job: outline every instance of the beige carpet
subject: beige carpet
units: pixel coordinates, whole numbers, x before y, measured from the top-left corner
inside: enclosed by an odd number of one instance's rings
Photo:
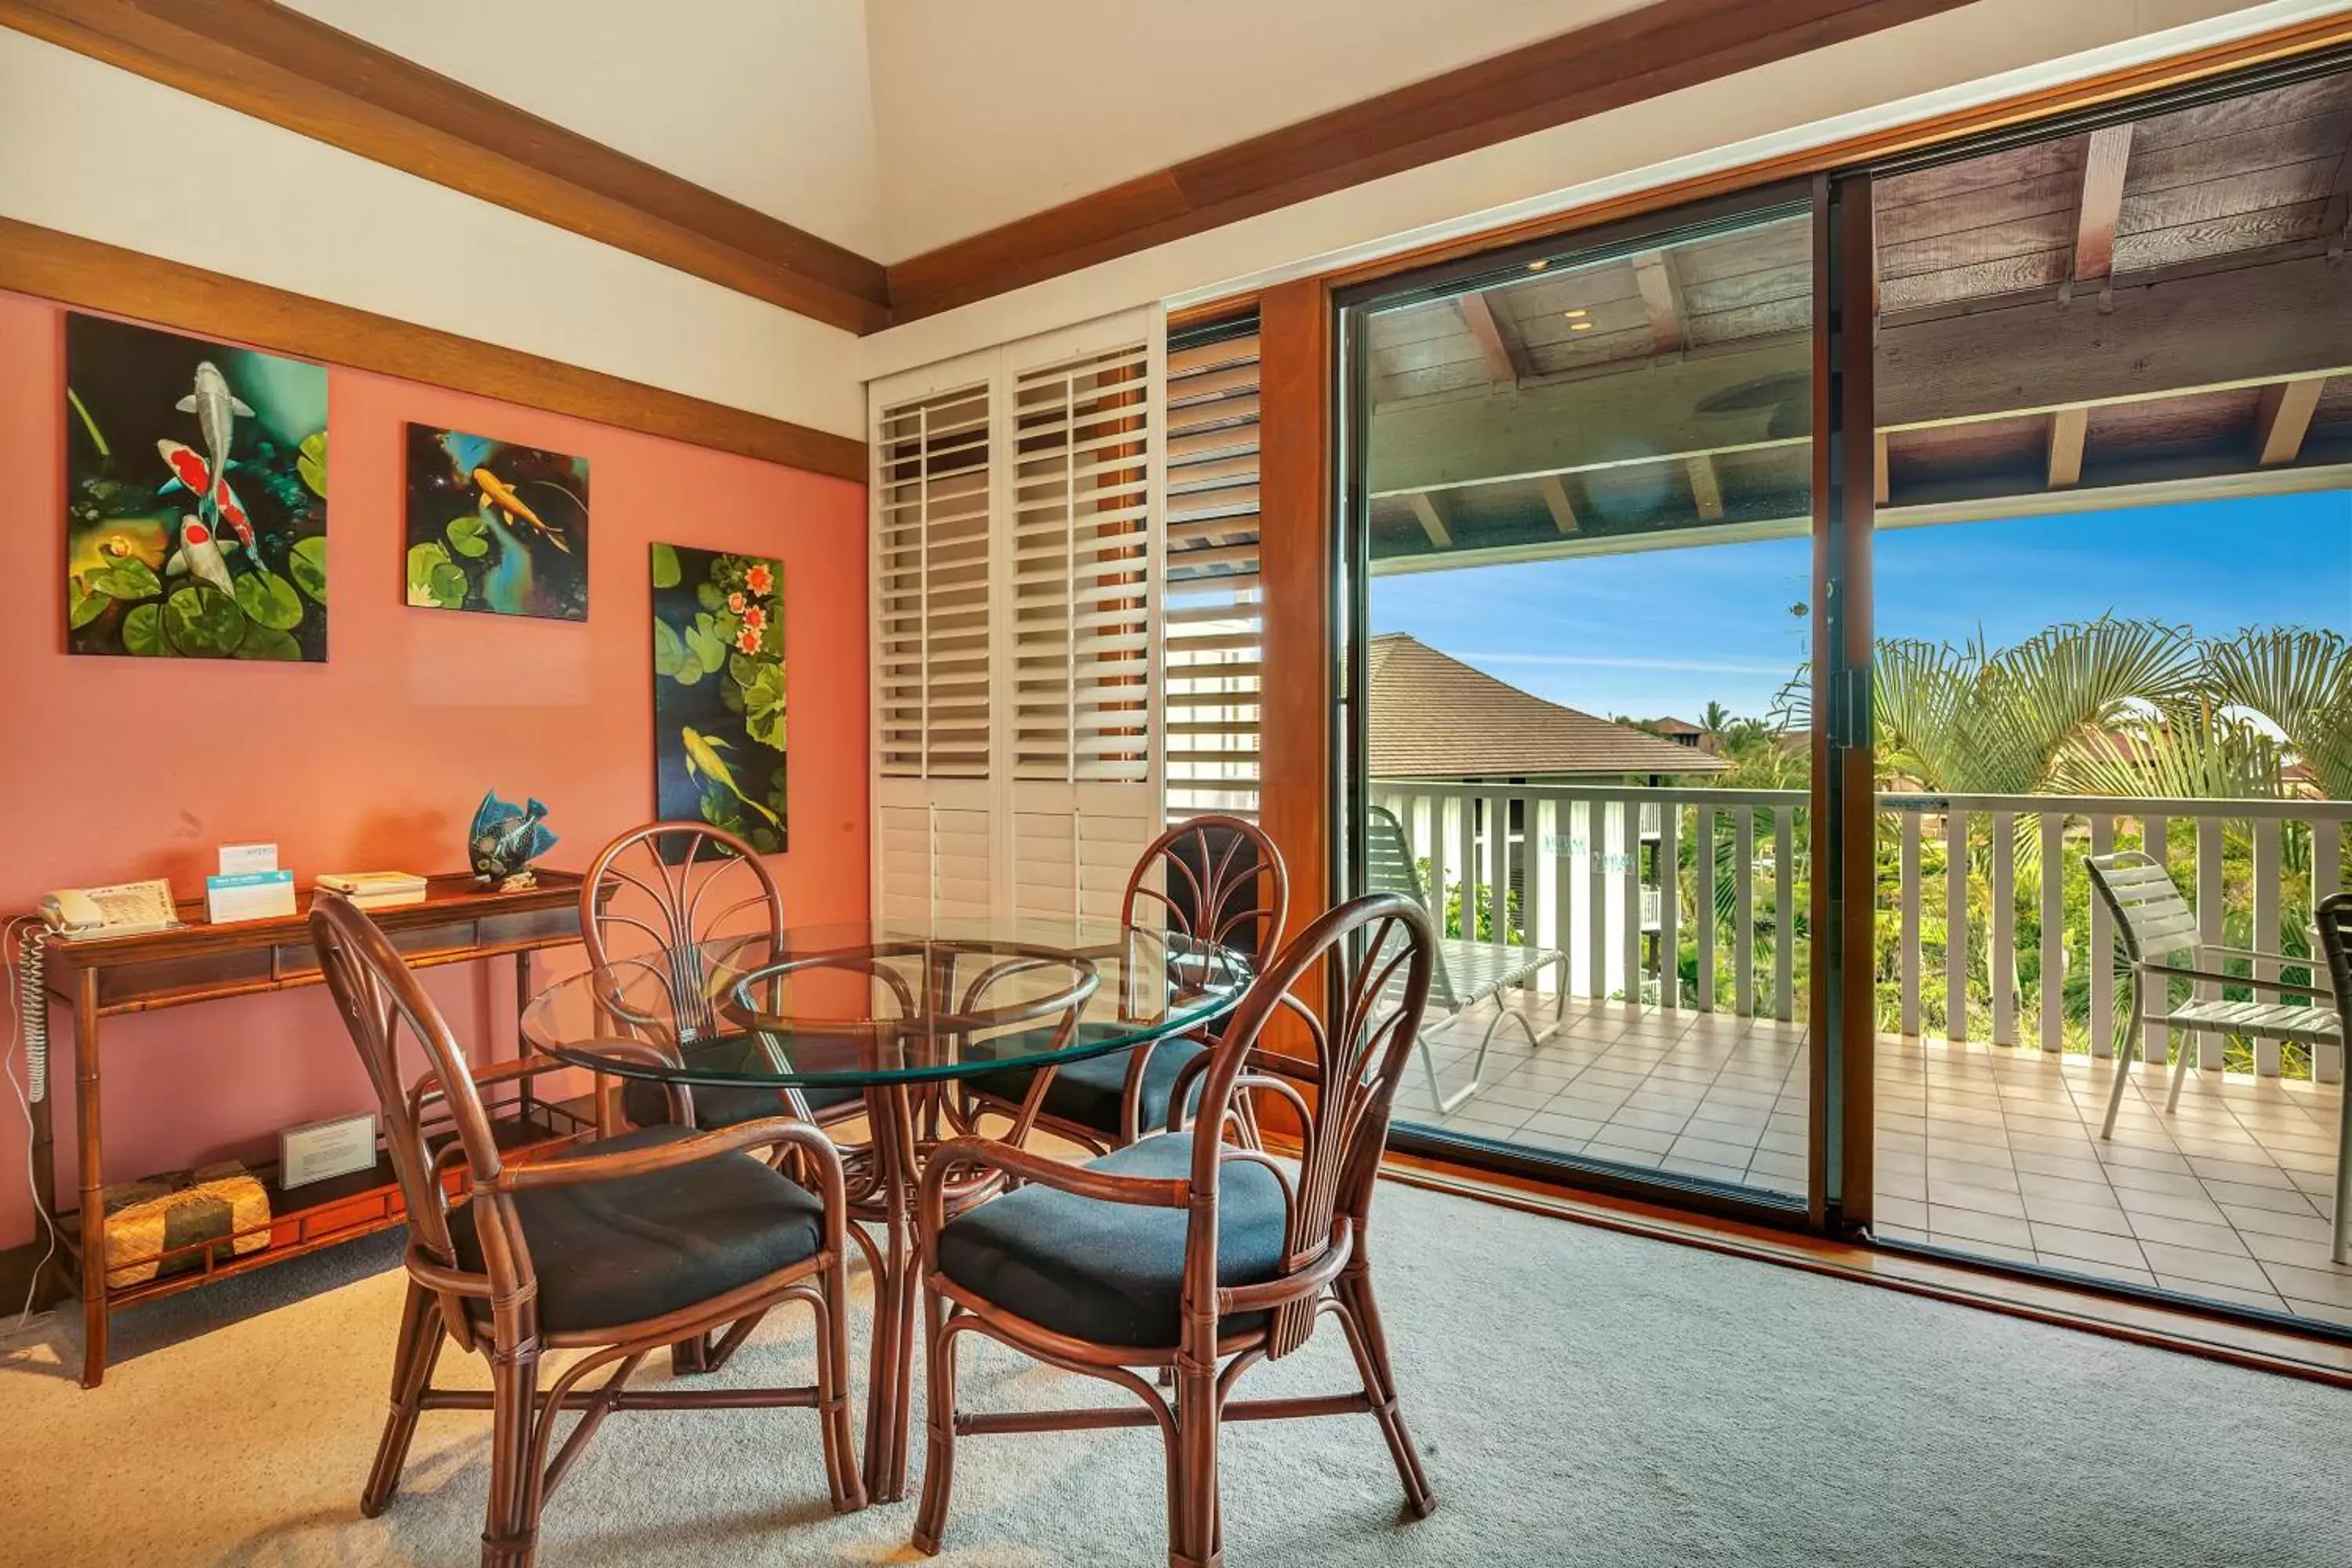
[[[1702,1563],[2336,1568],[2352,1560],[2352,1496],[2341,1484],[2352,1394],[1790,1271],[1391,1185],[1381,1197],[1379,1267],[1407,1404],[1442,1503],[1427,1521],[1400,1523],[1395,1476],[1368,1417],[1231,1428],[1224,1490],[1228,1559],[1235,1567],[1369,1563],[1685,1565]],[[0,1563],[10,1564],[471,1564],[486,1482],[484,1416],[426,1415],[402,1497],[379,1521],[360,1519],[355,1500],[379,1428],[400,1286],[388,1237],[153,1305],[119,1321],[120,1359],[100,1392],[79,1392],[56,1342],[16,1346],[0,1367]],[[547,1566],[908,1562],[911,1504],[829,1515],[808,1412],[616,1415],[553,1500],[540,1555]],[[1156,1564],[1165,1562],[1157,1439],[1136,1432],[971,1439],[961,1449],[945,1565]],[[987,1406],[1088,1399],[1087,1385],[991,1354],[968,1363],[971,1398]],[[804,1321],[771,1322],[724,1376],[806,1378]],[[1245,1386],[1344,1386],[1350,1373],[1340,1337],[1331,1333]],[[478,1378],[477,1359],[449,1355],[444,1376]]]

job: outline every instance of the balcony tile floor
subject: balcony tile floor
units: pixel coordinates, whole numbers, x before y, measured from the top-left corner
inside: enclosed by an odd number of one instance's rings
[[[2190,1074],[2177,1114],[2164,1113],[2165,1068],[2136,1070],[2111,1142],[2098,1139],[2113,1064],[2083,1056],[1882,1037],[1876,1100],[1877,1229],[1882,1235],[2352,1325],[2352,1268],[2333,1265],[2328,1249],[2339,1087],[2221,1073]],[[1571,999],[1558,1034],[1534,1050],[1509,1021],[1495,1037],[1482,1091],[1451,1113],[1438,1118],[1418,1058],[1399,1096],[1398,1118],[1540,1149],[1791,1194],[1804,1192],[1807,1050],[1801,1026]],[[1448,1089],[1464,1081],[1493,1010],[1489,1005],[1431,1031],[1437,1072]],[[1526,1002],[1518,1008],[1548,1024],[1549,1002]]]

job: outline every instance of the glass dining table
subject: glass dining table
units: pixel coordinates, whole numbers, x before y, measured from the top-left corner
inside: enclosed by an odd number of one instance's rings
[[[1123,924],[1007,919],[921,922],[895,920],[710,938],[673,950],[620,958],[553,984],[529,1001],[520,1022],[525,1046],[559,1061],[615,1078],[656,1083],[690,1116],[694,1089],[774,1089],[781,1115],[793,1089],[832,1105],[862,1098],[866,1128],[841,1141],[854,1234],[874,1270],[875,1303],[864,1471],[873,1499],[892,1501],[905,1495],[915,1316],[914,1205],[928,1154],[941,1142],[974,1131],[963,1085],[993,1073],[1052,1068],[1205,1028],[1235,1006],[1253,972],[1247,954],[1166,931]],[[993,1195],[993,1177],[950,1190],[950,1213]]]

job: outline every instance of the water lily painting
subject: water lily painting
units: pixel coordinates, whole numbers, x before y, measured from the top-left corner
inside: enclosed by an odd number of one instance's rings
[[[66,544],[68,649],[76,654],[322,661],[327,658],[327,372],[321,366],[106,319],[69,312],[66,326]]]
[[[782,564],[777,560],[656,543],[652,546],[656,808],[663,820],[705,822],[729,830],[769,854],[787,847],[787,743]]]
[[[589,463],[583,458],[412,423],[406,430],[406,602],[412,605],[580,621],[587,619],[588,586]]]

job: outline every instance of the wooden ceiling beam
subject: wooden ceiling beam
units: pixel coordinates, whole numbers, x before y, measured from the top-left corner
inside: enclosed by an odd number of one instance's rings
[[[2048,437],[2046,484],[2052,489],[2071,488],[2080,482],[2086,444],[2088,408],[2072,407],[2059,410],[2051,416]]]
[[[270,0],[0,0],[0,24],[369,159],[854,332],[875,331],[890,321],[885,269],[877,262],[542,119]]]
[[[2134,132],[2132,124],[2100,128],[2088,134],[2078,205],[2073,278],[2077,281],[2093,281],[2108,278],[2112,274],[2115,244]]]
[[[1537,480],[1537,487],[1558,531],[1564,536],[1575,535],[1580,530],[1580,521],[1560,479],[1558,475],[1544,475]]]
[[[1685,346],[1687,311],[1678,270],[1671,252],[1661,249],[1637,253],[1632,261],[1649,321],[1654,353],[1660,354],[1677,353]]]
[[[1451,548],[1452,535],[1428,492],[1416,492],[1409,498],[1409,503],[1415,517],[1431,544],[1439,549]]]
[[[1880,507],[1888,505],[1891,499],[1891,473],[1888,447],[1888,437],[1885,430],[1874,431],[1874,504]]]
[[[1700,519],[1706,521],[1720,521],[1726,514],[1719,476],[1712,455],[1701,454],[1689,458],[1686,463],[1696,511]]]
[[[2263,389],[2258,409],[2256,437],[2257,462],[2261,467],[2274,467],[2293,463],[2298,458],[2327,377],[2310,377],[2274,384]]]
[[[1483,292],[1470,292],[1456,297],[1456,310],[1477,345],[1487,370],[1489,380],[1503,384],[1514,384],[1525,371],[1495,315],[1488,297]]]

